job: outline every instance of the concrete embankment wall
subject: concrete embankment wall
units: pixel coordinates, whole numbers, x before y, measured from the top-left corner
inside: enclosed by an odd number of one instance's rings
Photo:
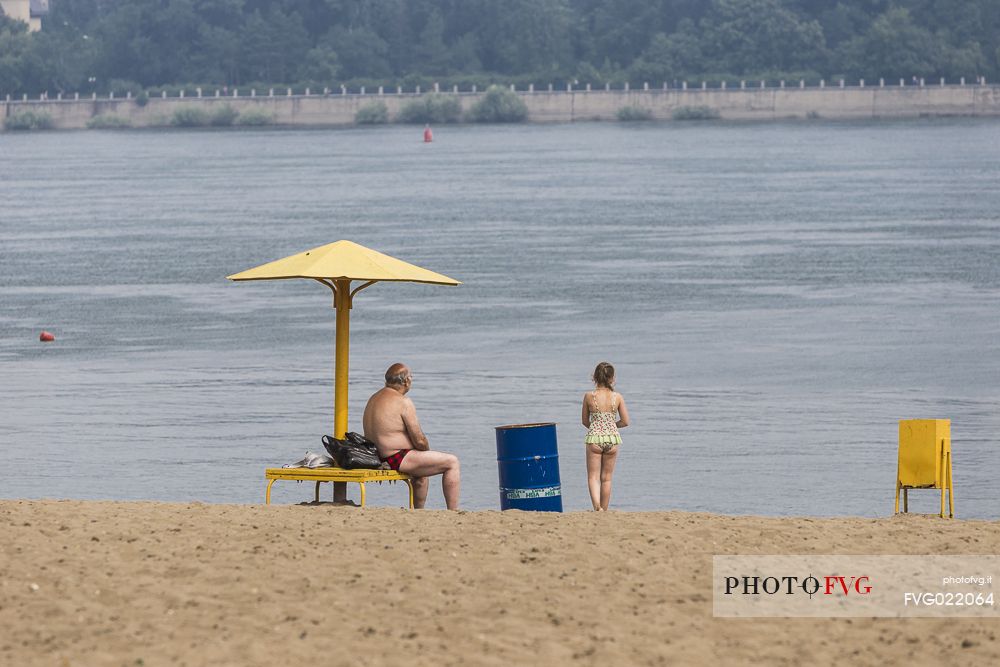
[[[976,85],[958,86],[854,87],[794,88],[555,91],[517,91],[528,107],[530,122],[566,122],[617,119],[618,110],[626,106],[646,109],[654,120],[668,120],[682,107],[707,107],[726,120],[766,120],[806,118],[851,119],[896,118],[938,116],[1000,116],[1000,85]],[[301,126],[352,125],[359,109],[374,102],[385,102],[391,119],[405,103],[421,96],[415,93],[397,94],[355,94],[254,96],[150,98],[143,107],[130,99],[73,99],[17,100],[1,102],[3,119],[27,111],[46,114],[56,129],[84,129],[91,118],[105,114],[128,120],[132,127],[169,126],[175,110],[196,106],[210,113],[227,105],[237,112],[262,111],[271,115],[275,124]],[[442,93],[456,96],[467,111],[484,93]]]

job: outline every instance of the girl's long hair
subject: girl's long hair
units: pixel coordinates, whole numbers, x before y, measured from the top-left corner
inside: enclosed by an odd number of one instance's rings
[[[613,389],[612,384],[615,377],[615,369],[610,363],[601,361],[596,367],[593,373],[592,378],[593,382],[599,387],[604,387],[610,390]]]

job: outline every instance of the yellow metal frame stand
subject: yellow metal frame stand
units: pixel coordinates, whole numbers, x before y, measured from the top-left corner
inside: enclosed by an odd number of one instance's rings
[[[898,461],[895,500],[895,513],[899,514],[899,495],[903,491],[903,512],[908,513],[908,490],[913,489],[941,489],[940,517],[944,518],[946,494],[948,499],[948,518],[954,518],[954,496],[952,472],[952,459],[950,429],[950,419],[919,419],[915,420],[900,420],[899,425]]]

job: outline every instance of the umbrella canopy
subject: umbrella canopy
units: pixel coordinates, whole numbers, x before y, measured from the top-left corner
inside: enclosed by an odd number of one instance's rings
[[[462,283],[447,276],[433,272],[346,240],[342,240],[305,251],[227,277],[233,281],[302,278],[310,278],[320,280],[398,281],[449,285],[457,285]]]
[[[228,276],[228,279],[236,281],[271,280],[298,278],[314,279],[333,290],[336,312],[335,393],[335,437],[343,438],[347,429],[348,411],[349,325],[353,298],[358,292],[378,282],[412,282],[447,285],[458,285],[462,283],[447,276],[433,272],[346,240],[342,240],[306,251]],[[352,281],[363,281],[361,285],[351,289]]]

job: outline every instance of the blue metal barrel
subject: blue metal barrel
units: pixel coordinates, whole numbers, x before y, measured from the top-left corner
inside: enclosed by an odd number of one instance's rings
[[[556,432],[556,425],[551,423],[496,426],[496,438],[501,510],[516,509],[521,510],[562,512],[562,504]]]

